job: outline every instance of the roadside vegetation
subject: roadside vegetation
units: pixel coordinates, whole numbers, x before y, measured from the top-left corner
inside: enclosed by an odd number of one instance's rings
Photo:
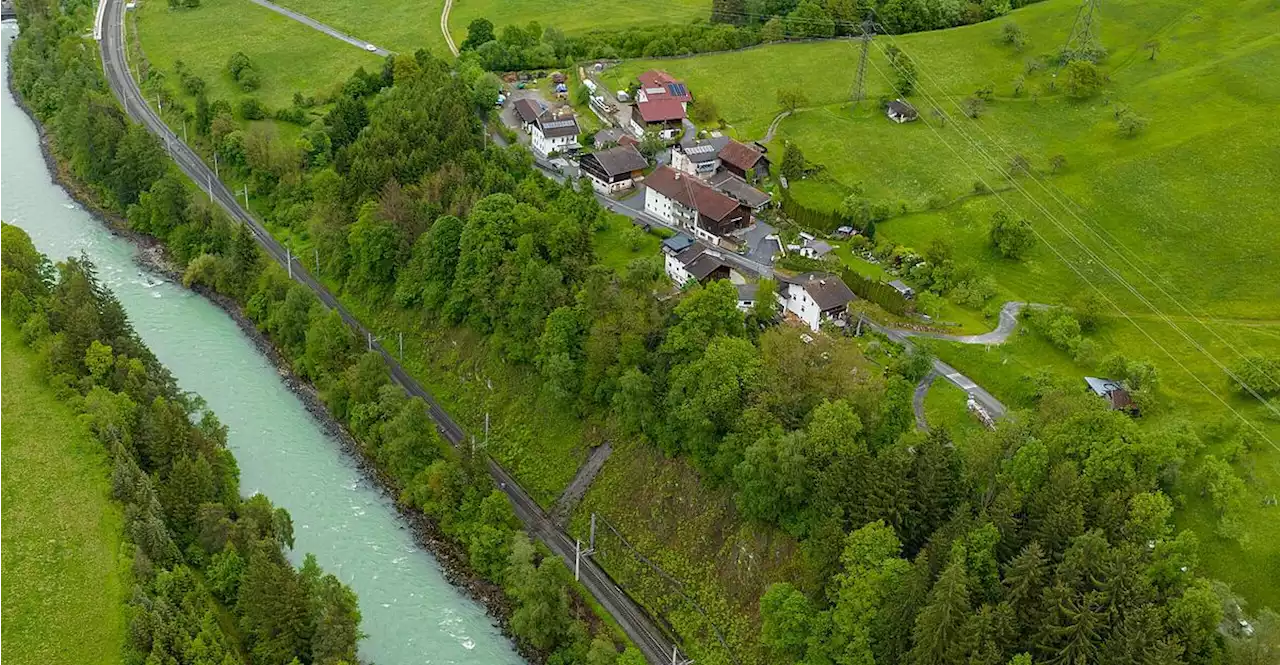
[[[835,658],[919,663],[1006,662],[1023,656],[1122,662],[1157,650],[1167,662],[1264,662],[1276,639],[1266,612],[1244,632],[1241,611],[1267,605],[1269,545],[1257,546],[1260,489],[1247,462],[1266,459],[1265,440],[1188,408],[1186,428],[1172,418],[1128,419],[1080,392],[1075,364],[1121,372],[1158,413],[1185,408],[1165,398],[1185,387],[1126,332],[1086,357],[1085,306],[1030,326],[1028,353],[1058,357],[1069,370],[1029,382],[1019,420],[956,445],[944,427],[927,436],[914,432],[909,399],[928,358],[898,355],[878,367],[855,344],[821,335],[811,346],[792,331],[737,311],[733,288],[717,282],[662,301],[652,296],[666,285],[658,262],[638,257],[619,271],[593,243],[610,222],[589,193],[552,183],[535,173],[523,151],[498,149],[485,140],[480,120],[492,112],[490,81],[467,59],[457,77],[426,52],[396,58],[378,75],[354,75],[305,147],[264,138],[264,150],[239,152],[227,133],[199,132],[192,143],[224,156],[234,178],[250,185],[258,211],[299,256],[316,256],[320,276],[375,328],[385,345],[402,332],[409,352],[431,360],[412,369],[429,385],[451,383],[469,431],[482,432],[492,378],[475,368],[500,366],[521,379],[493,390],[510,409],[483,443],[548,505],[566,484],[595,436],[573,435],[590,427],[619,443],[620,465],[666,456],[650,483],[669,482],[690,496],[644,490],[706,508],[707,519],[676,527],[609,465],[573,520],[579,535],[591,509],[617,521],[696,598],[711,620],[621,557],[600,558],[606,569],[632,582],[651,611],[669,620],[699,663],[825,661]],[[463,461],[373,422],[404,406],[383,394],[355,340],[325,349],[311,339],[341,339],[334,323],[272,267],[252,286],[237,281],[244,268],[226,246],[192,240],[210,237],[190,213],[178,229],[155,227],[157,198],[129,217],[136,228],[168,238],[195,282],[239,298],[402,484],[406,500],[441,519],[460,514],[451,531],[468,541],[478,568],[509,581],[502,556],[525,551],[481,489],[458,498],[440,488],[484,486]],[[897,214],[866,216],[890,244],[867,247],[936,299],[955,290],[1024,293],[1028,272],[1052,295],[1081,289],[1038,245],[1027,247],[1017,238],[1025,210],[993,236],[994,197],[982,193],[954,241],[933,243],[949,210],[904,216],[879,187],[832,175],[826,182],[848,214],[886,209]],[[918,36],[952,58],[946,76],[981,119],[999,95],[976,94],[965,77],[984,65],[949,37],[1000,28],[994,24]],[[747,542],[774,544],[758,579],[733,580],[748,564],[709,572],[708,553]],[[1156,134],[1154,125],[1130,131],[1113,118],[1096,128],[1118,155]],[[817,179],[822,165],[785,145],[775,153],[792,180]],[[1080,156],[1066,152],[1065,165],[1038,153],[1017,164],[1082,176]],[[566,631],[521,638],[560,651],[582,643]],[[1213,514],[1193,531],[1172,529],[1175,506],[1188,515]],[[427,368],[470,356],[475,364],[432,376]],[[545,609],[551,601],[510,589],[529,608]],[[927,132],[867,114],[888,131]],[[707,79],[722,114],[733,106]],[[776,70],[761,66],[756,80],[782,80]],[[848,42],[769,47],[851,48]],[[1227,548],[1241,548],[1249,564],[1234,565]],[[1209,581],[1205,571],[1234,582],[1235,591]],[[676,75],[697,58],[662,64]],[[1066,5],[1051,2],[1023,11],[1046,12]],[[753,609],[750,596],[774,581]],[[728,636],[727,651],[708,623]]]
[[[3,595],[3,660],[14,665],[111,665],[123,662],[127,626],[125,602],[132,578],[124,558],[124,521],[121,509],[111,502],[110,465],[106,454],[87,427],[45,381],[41,357],[23,345],[20,331],[6,319],[3,329],[3,477]]]

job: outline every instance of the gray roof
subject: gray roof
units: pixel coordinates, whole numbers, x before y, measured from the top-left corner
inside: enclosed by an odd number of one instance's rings
[[[695,279],[701,280],[720,268],[728,266],[722,260],[717,257],[705,253],[685,265],[685,270],[691,274]]]
[[[1115,390],[1123,390],[1123,386],[1118,382],[1114,380],[1106,378],[1091,377],[1085,376],[1084,380],[1091,391],[1100,396],[1105,397]]]
[[[592,158],[598,162],[605,173],[611,176],[641,170],[648,166],[648,161],[634,146],[626,145],[599,151],[583,157],[583,160]]]
[[[691,161],[696,163],[709,162],[717,159],[721,150],[729,143],[730,139],[723,136],[699,140],[685,140],[680,145],[680,149]]]
[[[753,187],[740,177],[728,171],[722,171],[711,176],[710,183],[714,188],[752,208],[757,209],[767,204],[771,200],[771,196]]]
[[[917,117],[918,113],[915,108],[904,100],[898,99],[888,103],[887,108],[888,114],[892,115],[908,117]]]
[[[593,141],[597,147],[611,143],[617,143],[625,133],[621,128],[610,128],[600,129],[593,137]]]
[[[822,272],[806,272],[793,277],[779,277],[780,281],[801,286],[811,296],[822,312],[844,306],[855,299],[855,295],[841,279],[833,274]]]
[[[831,252],[833,248],[830,244],[822,240],[816,240],[807,241],[805,246],[812,248],[818,256],[823,256]]]
[[[694,239],[683,233],[679,233],[672,237],[665,239],[662,243],[664,249],[674,254],[678,254],[687,249],[695,243]]]
[[[742,284],[736,284],[735,286],[737,290],[739,301],[751,301],[755,300],[758,290],[758,285],[754,283],[746,283]]]
[[[545,113],[537,118],[536,124],[543,135],[548,138],[551,138],[577,135],[580,131],[575,117],[571,116],[565,117],[557,117]]]
[[[892,287],[901,293],[905,293],[909,291],[913,291],[913,289],[900,280],[894,280],[888,283]]]

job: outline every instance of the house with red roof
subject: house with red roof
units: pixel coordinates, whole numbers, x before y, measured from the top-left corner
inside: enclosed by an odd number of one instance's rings
[[[636,102],[632,108],[630,127],[631,132],[640,137],[648,131],[656,131],[664,139],[671,139],[678,133],[686,116],[687,106],[693,97],[684,83],[675,79],[665,72],[656,70],[650,70],[638,75],[640,86],[636,95]]]

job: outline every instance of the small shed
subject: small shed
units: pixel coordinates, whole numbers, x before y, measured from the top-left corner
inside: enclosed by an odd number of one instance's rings
[[[919,115],[916,109],[904,100],[900,99],[889,102],[886,108],[886,114],[888,118],[900,124],[917,120]]]
[[[1090,392],[1106,400],[1112,409],[1136,414],[1137,408],[1131,396],[1120,382],[1112,379],[1086,376],[1084,380]]]
[[[913,299],[915,294],[913,289],[900,280],[894,280],[889,282],[889,286],[893,288],[902,295],[905,299]]]

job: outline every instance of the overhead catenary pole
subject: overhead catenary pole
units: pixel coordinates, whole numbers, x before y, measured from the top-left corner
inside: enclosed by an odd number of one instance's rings
[[[320,263],[319,259],[318,248],[313,248],[314,254],[315,265],[315,269],[318,275],[320,269]]]
[[[215,178],[218,178],[220,181],[219,168],[218,153],[216,148],[213,153],[215,172]]]
[[[404,355],[403,350],[403,335],[402,331],[398,331],[397,334],[398,338],[399,356],[400,360],[403,360]]]
[[[292,268],[293,257],[292,257],[290,249],[286,245],[286,264],[288,272],[288,275],[291,280],[293,279]]]
[[[245,202],[245,208],[248,212],[250,207],[249,201],[249,197],[247,189],[247,183],[243,187],[243,195]]]

